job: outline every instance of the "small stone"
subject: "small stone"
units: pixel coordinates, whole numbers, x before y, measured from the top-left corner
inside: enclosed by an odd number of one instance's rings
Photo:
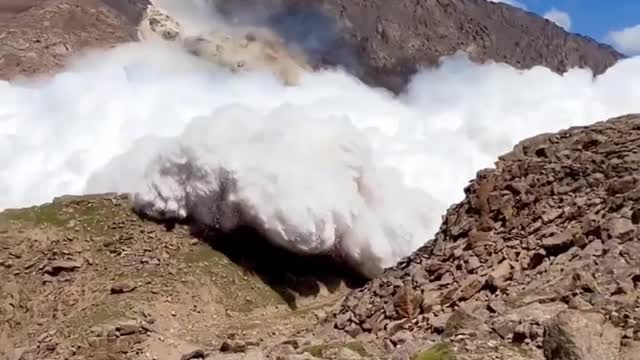
[[[495,270],[491,272],[487,278],[488,284],[498,289],[504,289],[508,284],[508,282],[511,277],[511,273],[512,269],[510,263],[506,260],[505,260],[497,266]]]
[[[454,300],[467,300],[474,296],[475,294],[481,290],[485,282],[485,279],[478,276],[469,276],[463,283],[456,293]]]
[[[530,338],[529,337],[529,329],[530,327],[528,322],[523,322],[516,327],[513,334],[513,342],[518,343],[524,343],[526,339]]]
[[[125,321],[118,323],[116,327],[116,331],[122,336],[131,335],[131,334],[138,333],[142,331],[142,328],[140,324],[135,320],[128,320],[130,321]]]
[[[117,282],[111,285],[110,292],[113,294],[121,294],[131,292],[135,290],[136,289],[136,285],[130,282],[126,281],[120,281],[122,282]]]
[[[81,268],[81,263],[77,261],[64,261],[60,260],[58,261],[52,261],[44,268],[44,272],[49,275],[54,276],[58,275],[63,272],[69,272]]]
[[[405,343],[412,340],[414,338],[413,337],[409,331],[405,330],[401,330],[394,334],[390,339],[393,344],[397,346],[398,345]]]
[[[593,241],[586,246],[584,250],[584,253],[589,255],[596,256],[600,256],[603,254],[604,250],[604,246],[601,240],[597,239],[598,240]]]
[[[609,188],[609,192],[613,195],[625,194],[625,193],[629,192],[635,188],[636,182],[635,178],[632,176],[626,176],[622,178],[616,179],[610,183]]]
[[[472,256],[467,260],[467,264],[466,268],[468,272],[472,272],[474,271],[481,266],[481,264],[477,256]]]
[[[569,304],[569,308],[577,310],[582,310],[584,311],[592,309],[592,305],[581,297],[579,296],[575,296],[570,300]]]
[[[573,246],[573,237],[571,231],[564,231],[546,238],[542,240],[542,247],[549,253],[555,254],[557,255],[566,251]]]
[[[506,306],[504,302],[504,301],[499,300],[495,300],[490,302],[487,306],[488,310],[489,310],[495,313],[501,314],[506,310]]]
[[[607,223],[607,227],[610,237],[618,239],[623,242],[627,241],[633,238],[636,232],[636,226],[629,219],[623,218],[615,218]]]
[[[246,343],[240,340],[226,340],[221,344],[220,349],[220,351],[226,353],[240,353],[246,351],[247,348]]]
[[[325,319],[327,317],[327,313],[325,311],[321,310],[313,310],[312,313],[316,319],[317,321],[321,321]]]
[[[181,356],[180,360],[184,360],[201,359],[205,359],[206,355],[205,351],[201,349],[197,349],[192,351]]]
[[[436,333],[443,333],[446,328],[447,322],[451,314],[442,314],[438,316],[434,316],[429,319],[429,322],[433,329]]]

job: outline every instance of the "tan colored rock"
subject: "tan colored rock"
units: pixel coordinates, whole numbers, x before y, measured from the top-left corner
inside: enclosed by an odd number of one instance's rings
[[[545,360],[617,360],[620,352],[621,331],[608,322],[602,314],[573,310],[567,310],[560,313],[554,318],[545,323],[545,331],[543,343]]]

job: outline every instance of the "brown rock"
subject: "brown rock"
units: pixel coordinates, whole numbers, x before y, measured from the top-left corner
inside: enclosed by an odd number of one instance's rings
[[[610,236],[614,238],[618,239],[624,242],[629,240],[635,236],[636,230],[636,226],[629,219],[623,218],[614,218],[608,222],[607,227]]]
[[[115,283],[111,285],[110,292],[113,294],[121,294],[131,292],[135,290],[136,289],[136,285],[128,281],[121,281]]]
[[[634,189],[636,185],[636,179],[632,176],[625,176],[625,177],[618,179],[613,180],[609,186],[609,190],[611,194],[616,195],[620,194],[624,194]]]
[[[44,272],[49,275],[54,276],[58,275],[63,272],[69,272],[81,268],[82,263],[77,261],[67,261],[59,260],[57,261],[52,261],[44,268]]]
[[[226,353],[238,353],[245,352],[247,348],[247,346],[245,342],[240,340],[225,340],[221,345],[220,347],[220,351]]]
[[[603,315],[595,313],[590,313],[573,310],[567,310],[562,312],[556,317],[546,322],[543,342],[545,358],[547,360],[617,360],[620,350],[621,331],[608,323]]]
[[[201,359],[205,359],[207,355],[205,351],[201,349],[196,349],[185,354],[180,357],[180,360],[184,360]]]
[[[512,268],[509,261],[505,260],[497,266],[495,270],[490,273],[487,278],[487,283],[492,286],[498,289],[503,289],[508,285],[508,281],[512,275]]]
[[[134,320],[129,320],[127,321],[123,321],[118,323],[115,328],[119,335],[124,336],[142,332],[143,330],[141,325],[138,321]]]
[[[549,253],[558,254],[562,253],[566,251],[573,246],[573,237],[571,232],[567,230],[559,233],[552,236],[546,238],[542,240],[542,247]]]
[[[472,314],[464,308],[460,308],[453,312],[453,314],[448,318],[443,336],[448,337],[454,336],[460,332],[470,332],[474,334],[486,333],[490,331],[489,327],[484,322],[482,319]]]
[[[468,277],[457,290],[454,295],[453,300],[456,301],[461,301],[468,300],[481,290],[485,282],[485,279],[477,275],[473,275]]]
[[[477,256],[472,256],[467,260],[466,267],[467,272],[471,273],[473,272],[481,266],[481,264]]]

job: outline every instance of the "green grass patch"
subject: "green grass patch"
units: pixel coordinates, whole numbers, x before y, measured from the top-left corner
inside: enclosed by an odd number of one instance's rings
[[[19,209],[9,209],[0,213],[0,223],[7,223],[15,222],[38,226],[46,226],[59,228],[68,227],[89,235],[106,236],[110,236],[113,232],[110,226],[118,216],[127,214],[125,209],[114,207],[111,202],[100,199],[89,200],[78,200],[56,201],[51,203]]]
[[[364,357],[368,356],[369,355],[365,348],[363,344],[359,342],[351,342],[346,344],[343,346],[355,352]]]
[[[322,344],[309,346],[302,349],[302,353],[307,353],[315,357],[319,358],[323,358],[327,355],[330,350],[337,350],[342,348],[346,348],[350,350],[355,352],[366,359],[369,355],[364,346],[361,342],[354,341],[349,343],[341,344],[337,343],[333,344]]]
[[[65,217],[62,211],[63,206],[59,204],[51,203],[43,205],[21,209],[10,209],[6,210],[0,214],[0,218],[6,221],[11,221],[31,223],[38,225],[49,225],[59,227],[65,226],[68,222],[68,218]]]
[[[455,360],[455,355],[449,344],[445,343],[438,343],[423,351],[416,354],[413,358],[413,360]]]
[[[302,353],[307,353],[314,357],[321,358],[322,358],[326,350],[327,350],[331,347],[330,346],[325,344],[321,344],[319,345],[315,345],[306,347],[302,349]]]

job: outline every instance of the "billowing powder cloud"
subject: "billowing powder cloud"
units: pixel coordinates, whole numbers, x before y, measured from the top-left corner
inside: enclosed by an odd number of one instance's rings
[[[608,38],[615,48],[624,53],[630,55],[636,55],[640,54],[640,24],[609,33]]]
[[[594,80],[590,71],[575,69],[561,76],[539,66],[523,72],[502,64],[475,65],[461,55],[445,59],[441,68],[422,71],[413,78],[406,94],[396,97],[385,91],[368,87],[342,71],[304,72],[297,86],[286,86],[272,74],[258,71],[234,73],[188,54],[173,44],[152,41],[122,46],[78,60],[71,68],[47,81],[27,84],[0,83],[0,208],[24,206],[45,202],[60,194],[114,191],[134,193],[137,207],[151,215],[162,217],[191,217],[225,231],[243,223],[261,230],[270,241],[302,254],[336,253],[370,277],[412,252],[434,234],[447,207],[463,197],[463,188],[479,169],[492,165],[496,158],[524,138],[536,134],[589,123],[640,110],[640,58],[625,59]]]
[[[545,13],[543,17],[553,22],[568,32],[571,28],[571,19],[570,15],[566,12],[553,8]]]

